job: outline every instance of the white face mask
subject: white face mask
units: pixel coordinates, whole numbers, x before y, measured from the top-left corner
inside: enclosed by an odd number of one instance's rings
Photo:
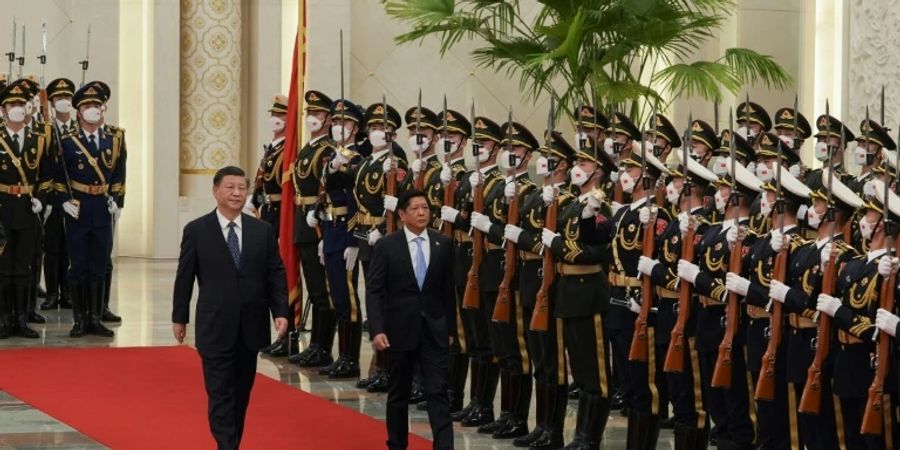
[[[517,156],[516,156],[507,150],[504,150],[500,152],[497,163],[500,169],[504,171],[515,169],[520,162]],[[515,164],[510,164],[510,158],[511,154],[515,159]]]
[[[624,193],[632,193],[634,189],[636,184],[636,180],[630,174],[623,170],[622,169],[618,180],[621,184]]]
[[[276,133],[280,132],[284,130],[285,124],[284,120],[278,117],[271,116],[269,119],[272,131]]]
[[[677,204],[679,200],[680,196],[680,189],[676,188],[673,182],[669,182],[666,186],[666,198],[669,203],[673,204]]]
[[[814,206],[810,206],[807,210],[806,218],[806,222],[808,227],[813,230],[817,230],[820,226],[822,221],[823,216],[816,211]]]
[[[369,132],[369,138],[370,142],[374,148],[378,148],[383,147],[387,144],[386,135],[385,131],[381,130],[373,130]]]
[[[67,99],[59,99],[54,104],[54,108],[57,112],[65,114],[71,112],[71,100]]]
[[[874,197],[876,193],[875,194],[874,184],[872,180],[869,180],[864,183],[863,190],[863,192],[865,197]]]
[[[858,222],[861,237],[867,241],[871,240],[874,232],[875,225],[867,220],[866,217],[861,217]]]
[[[787,136],[783,135],[778,137],[781,139],[783,145],[783,149],[789,150],[793,150],[794,148],[794,138],[789,136]]]
[[[99,122],[102,115],[102,111],[97,107],[92,106],[86,109],[82,112],[82,116],[85,121],[91,124],[95,124]]]
[[[332,138],[336,141],[340,143],[352,138],[352,129],[346,128],[342,125],[333,125],[331,128],[331,132]]]
[[[590,142],[591,140],[590,136],[586,133],[582,131],[583,132],[575,132],[574,138],[574,142],[577,148],[586,148],[590,146]]]
[[[700,162],[705,155],[706,154],[703,154],[699,153],[696,149],[692,147],[689,153],[690,158],[694,160]]]
[[[773,206],[768,199],[768,195],[763,194],[760,198],[760,214],[763,216],[768,216],[772,212]]]
[[[424,136],[421,137],[421,144],[418,144],[418,140],[416,134],[409,137],[408,141],[412,151],[417,153],[425,150],[429,147],[430,139]]]
[[[604,141],[603,147],[605,152],[609,155],[615,155],[616,153],[613,139],[611,138],[606,138]]]
[[[757,177],[764,183],[771,181],[774,177],[774,173],[773,169],[769,167],[770,163],[762,162],[758,164],[757,163],[755,172]]]
[[[323,121],[316,117],[309,114],[306,118],[306,123],[310,132],[313,133],[318,132],[321,128],[323,124]]]
[[[709,169],[717,176],[723,176],[729,173],[730,169],[726,163],[726,157],[722,156],[716,156],[712,158]]]
[[[7,118],[10,122],[19,123],[23,122],[25,118],[26,114],[26,108],[22,106],[16,106],[8,110],[7,114]]]
[[[715,204],[716,208],[719,213],[724,213],[726,208],[728,199],[722,196],[721,191],[717,191],[714,196]]]
[[[815,146],[815,158],[819,161],[823,162],[829,160],[829,152],[827,144],[824,142],[817,142]]]
[[[489,160],[490,156],[490,150],[483,146],[479,146],[478,149],[478,155],[477,159],[479,163],[483,164],[487,162]]]
[[[576,165],[571,169],[570,174],[571,180],[574,185],[579,187],[584,185],[590,178],[592,174],[585,172],[581,167]],[[625,175],[623,173],[623,178]]]
[[[857,146],[854,150],[854,162],[858,165],[862,166],[867,165],[867,149],[862,146]]]
[[[546,156],[542,156],[537,159],[536,164],[536,175],[540,177],[546,176],[550,174],[549,165],[549,160]]]
[[[735,130],[736,133],[742,137],[748,140],[752,140],[757,135],[754,131],[750,129],[745,126],[741,126]]]

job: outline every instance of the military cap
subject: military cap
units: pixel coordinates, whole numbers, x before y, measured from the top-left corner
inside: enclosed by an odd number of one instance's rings
[[[27,102],[30,98],[30,92],[27,80],[19,79],[8,85],[0,94],[0,105],[4,105],[10,102],[18,101]]]
[[[513,121],[505,124],[501,127],[503,138],[500,143],[501,145],[505,146],[511,143],[511,147],[522,146],[531,151],[538,149],[541,145],[530,131],[520,123]]]
[[[689,157],[687,163],[686,170],[692,184],[705,188],[709,186],[716,181],[717,177],[714,173],[705,167],[700,163]],[[675,152],[676,163],[680,165],[675,169],[669,171],[673,177],[679,177],[683,178],[685,175],[685,165],[683,160],[682,152]]]
[[[694,120],[691,126],[691,139],[704,144],[711,150],[715,149],[719,147],[719,140],[713,127],[703,120]]]
[[[275,94],[273,97],[273,102],[272,106],[268,110],[268,112],[273,113],[281,113],[286,114],[288,110],[288,97],[282,94]]]
[[[644,165],[642,161],[646,159],[646,169],[649,176],[657,180],[662,173],[668,173],[668,170],[663,163],[650,152],[639,152],[633,151],[629,157],[622,161],[622,166],[643,167]],[[646,153],[643,155],[640,153]]]
[[[472,126],[468,119],[462,114],[456,111],[448,109],[449,110],[442,111],[438,117],[439,130],[446,133],[459,133],[467,136],[471,135]],[[444,121],[446,121],[446,128],[444,128]]]
[[[752,161],[756,159],[756,156],[752,146],[749,143],[744,137],[737,133],[734,133],[730,130],[726,129],[722,131],[720,138],[720,145],[714,152],[714,154],[726,156],[730,156],[730,147],[732,138],[734,138],[735,144],[735,155],[747,161]]]
[[[498,143],[501,141],[502,137],[500,126],[495,122],[486,117],[479,116],[476,117],[474,126],[475,130],[475,139],[481,140],[485,139],[494,141]]]
[[[805,204],[810,197],[812,191],[809,187],[789,173],[787,170],[782,170],[781,179],[782,192],[781,195],[785,198],[792,201],[796,204]],[[773,180],[763,185],[764,190],[772,192],[777,192],[777,181]]]
[[[761,125],[763,131],[767,131],[771,129],[772,125],[771,119],[765,109],[756,103],[752,102],[743,102],[736,107],[735,120],[739,123],[747,121],[749,118],[749,121]]]
[[[607,131],[610,133],[624,134],[629,136],[632,140],[641,140],[642,138],[640,130],[634,125],[627,115],[619,112],[615,112],[612,117],[609,129]]]
[[[661,137],[668,141],[672,148],[676,148],[681,147],[682,143],[678,132],[669,119],[661,114],[658,114],[652,119],[655,124],[656,136]],[[652,132],[654,128],[652,128],[647,131]]]
[[[778,136],[771,132],[764,132],[758,137],[757,142],[759,146],[756,154],[758,159],[769,158],[778,158],[779,146],[781,146],[781,158],[790,166],[800,162],[799,155],[792,149],[788,148]]]
[[[26,95],[31,98],[39,94],[40,90],[39,84],[35,81],[28,78],[21,78],[20,80],[23,84],[24,89],[26,89]]]
[[[875,143],[889,150],[895,150],[897,146],[893,139],[889,135],[888,131],[875,121],[871,120],[863,120],[860,125],[860,135],[856,137],[858,141],[867,141]]]
[[[831,206],[837,208],[850,215],[865,205],[865,201],[861,198],[842,182],[838,174],[834,174],[831,183]],[[828,188],[827,186],[829,174],[828,175],[829,168],[825,167],[822,172],[823,187],[810,193],[810,198],[817,199],[828,202]]]
[[[98,104],[102,104],[107,101],[108,98],[102,86],[91,82],[93,83],[87,83],[75,92],[72,103],[75,108],[78,108],[82,105],[91,103]]]
[[[746,195],[750,198],[755,197],[762,189],[763,182],[756,177],[757,176],[741,164],[735,161],[734,165],[735,169],[735,178],[737,182],[736,188],[739,192]],[[719,186],[727,186],[735,188],[735,184],[730,173],[721,177],[716,180],[715,184]],[[730,168],[731,164],[730,158],[726,158],[726,163]]]
[[[306,111],[321,111],[330,112],[330,109],[332,102],[331,98],[319,91],[314,90],[310,90],[305,93],[304,98],[306,105]]]
[[[855,135],[850,129],[839,120],[831,116],[821,115],[816,119],[818,132],[817,132],[816,137],[825,137],[832,136],[840,138],[841,136],[841,130],[843,129],[845,139],[845,143],[855,140]]]
[[[794,129],[794,121],[795,113],[793,108],[784,107],[775,112],[775,121],[774,128],[779,129]],[[811,128],[809,123],[802,113],[797,113],[797,126],[799,133],[799,137],[806,139],[811,136]]]
[[[593,106],[587,105],[581,105],[575,111],[576,122],[576,127],[580,124],[581,127],[586,129],[593,128],[605,129],[609,127],[609,119],[601,113],[597,112]]]
[[[577,160],[583,160],[592,162],[597,164],[604,168],[607,174],[617,171],[618,169],[617,165],[612,156],[601,149],[598,150],[594,148],[594,141],[588,140],[585,147],[580,149],[575,148],[574,159]]]
[[[73,82],[66,78],[57,78],[50,82],[47,87],[47,97],[50,99],[62,95],[73,96],[75,91],[75,86]]]
[[[549,148],[545,145],[541,145],[540,150],[549,154],[546,156],[555,156],[559,158],[570,162],[574,161],[576,155],[576,151],[565,139],[562,134],[557,131],[553,131],[550,135],[549,144]]]
[[[333,119],[342,120],[350,120],[356,122],[357,124],[361,124],[363,120],[364,112],[361,107],[348,100],[340,99],[333,101],[330,110]]]
[[[427,108],[423,107],[421,109],[417,107],[414,107],[407,110],[405,114],[404,119],[407,124],[407,129],[412,130],[416,129],[417,119],[420,129],[430,128],[437,131],[439,122],[437,114]]]
[[[365,110],[365,119],[367,128],[370,124],[383,123],[385,122],[385,115],[387,116],[387,125],[391,127],[395,130],[402,124],[399,112],[390,105],[386,105],[387,109],[387,113],[385,114],[385,104],[379,102],[371,105]]]
[[[864,207],[878,212],[884,214],[884,200],[886,185],[882,180],[878,179],[872,180],[875,194],[871,199]],[[900,198],[892,189],[888,189],[889,193],[889,200],[888,198],[890,214],[889,217],[892,222],[896,222],[900,221]]]

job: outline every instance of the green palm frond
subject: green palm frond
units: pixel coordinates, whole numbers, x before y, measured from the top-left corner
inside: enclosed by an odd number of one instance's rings
[[[736,94],[741,87],[740,79],[734,74],[728,65],[718,62],[699,61],[689,64],[674,64],[662,70],[655,76],[655,80],[664,84],[674,97],[685,97],[698,96],[716,102],[720,102],[722,98],[720,86]]]
[[[762,55],[752,50],[743,48],[728,48],[723,58],[730,67],[742,84],[748,85],[763,82],[768,88],[784,89],[790,86],[793,80],[789,74],[768,55]]]

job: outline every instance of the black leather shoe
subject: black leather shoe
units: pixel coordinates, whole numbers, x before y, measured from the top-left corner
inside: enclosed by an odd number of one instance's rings
[[[368,392],[372,393],[381,392],[387,392],[388,388],[388,376],[386,372],[382,371],[370,382],[366,388]]]
[[[328,376],[332,374],[337,367],[344,362],[344,358],[341,356],[330,364],[326,366],[322,367],[318,370],[319,375]]]
[[[492,434],[496,432],[505,427],[508,421],[511,417],[510,413],[506,411],[501,411],[500,415],[497,419],[490,423],[483,425],[478,428],[477,432],[481,434]]]
[[[417,404],[423,402],[425,398],[424,390],[420,382],[415,382],[414,380],[411,392],[409,402],[411,404]]]
[[[525,436],[529,433],[527,421],[516,417],[510,416],[504,427],[492,433],[492,439],[510,439]]]
[[[610,400],[610,410],[618,410],[624,408],[624,396],[622,392],[617,390],[613,395],[613,396]]]
[[[461,425],[464,427],[480,427],[494,422],[494,412],[492,408],[479,408],[472,411],[472,413],[461,421]]]
[[[58,295],[48,295],[44,302],[43,301],[39,306],[40,311],[55,310],[59,307],[59,299]]]
[[[524,436],[518,437],[513,440],[513,446],[523,448],[527,448],[531,447],[534,442],[543,437],[544,433],[549,433],[543,426],[537,425],[531,432]]]
[[[360,374],[359,362],[346,359],[341,363],[328,375],[328,379],[337,379],[358,378]]]
[[[29,312],[27,319],[28,323],[41,324],[45,324],[46,320],[44,316],[35,312],[31,312],[30,314]]]
[[[271,357],[284,357],[288,356],[289,339],[283,338],[276,341],[280,344],[273,348],[271,348],[267,354]]]
[[[423,411],[427,411],[428,407],[428,403],[427,400],[421,402],[416,405],[416,410]]]
[[[314,343],[312,343],[305,349],[303,351],[293,355],[289,356],[288,361],[293,364],[300,364],[304,361],[308,359],[317,351],[318,345]]]
[[[14,328],[11,335],[15,337],[21,337],[31,339],[36,339],[40,337],[39,333],[29,327],[25,321],[20,321]]]
[[[453,422],[460,422],[472,413],[476,406],[474,402],[470,402],[468,405],[458,411],[450,413],[450,416]]]
[[[281,345],[281,342],[285,339],[281,338],[278,338],[268,346],[261,349],[260,348],[260,353],[267,355],[274,349]]]
[[[62,309],[72,309],[73,307],[72,303],[68,296],[62,295],[61,295],[59,299],[59,307]]]
[[[114,313],[108,308],[104,308],[101,319],[103,322],[116,323],[122,323],[122,318]]]
[[[86,335],[86,329],[83,322],[77,320],[73,325],[72,329],[70,331],[69,336],[73,338],[78,338],[82,337]]]
[[[308,359],[298,364],[302,367],[322,367],[327,366],[333,363],[333,358],[330,353],[323,348],[319,348],[316,352],[311,355]]]
[[[564,444],[563,436],[561,432],[553,432],[545,429],[542,434],[531,443],[530,449],[534,450],[557,449],[563,448]]]

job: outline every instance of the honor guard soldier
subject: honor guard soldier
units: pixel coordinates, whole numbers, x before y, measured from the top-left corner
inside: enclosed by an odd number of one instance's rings
[[[671,152],[675,149],[682,147],[682,141],[678,132],[667,117],[661,114],[657,114],[649,119],[655,123],[655,126],[646,131],[647,142],[645,143],[652,152],[653,156],[665,164]],[[665,195],[666,185],[668,182],[669,173],[664,173],[658,184],[656,192],[657,198],[657,202],[659,206],[665,205],[667,212],[670,217],[676,217],[678,208],[678,202],[669,202]]]
[[[395,142],[396,130],[402,124],[400,114],[392,106],[381,103],[374,103],[367,108],[364,115],[368,140],[372,150],[360,165],[356,173],[354,193],[358,210],[352,224],[351,231],[357,239],[359,249],[358,258],[362,264],[364,276],[368,276],[368,265],[373,247],[377,241],[387,233],[386,206],[395,206],[386,204],[388,181],[386,176],[391,173],[395,173],[398,193],[407,187],[402,183],[406,178],[407,167],[404,150]],[[374,370],[370,370],[369,377],[358,382],[357,387],[374,392],[385,392],[388,385],[388,354],[384,352],[376,352],[374,359]]]
[[[269,120],[272,132],[272,140],[264,146],[264,153],[257,171],[252,198],[252,204],[259,212],[259,217],[272,226],[276,236],[279,236],[280,215],[282,200],[282,184],[285,132],[285,122],[287,114],[287,106],[288,100],[286,96],[279,94],[274,97],[272,107],[267,111],[271,114]]]
[[[668,201],[678,206],[680,212],[656,238],[656,258],[641,256],[638,262],[638,271],[650,277],[656,288],[658,306],[655,320],[656,354],[658,358],[667,357],[673,330],[676,325],[680,311],[679,297],[682,289],[691,290],[689,285],[681,285],[677,276],[677,265],[683,254],[682,245],[692,223],[697,227],[694,240],[687,245],[694,246],[708,225],[704,216],[704,205],[713,190],[712,184],[718,177],[699,163],[688,157],[686,163],[682,152],[676,152],[675,156],[680,165],[677,169],[671,171],[671,179],[666,188],[666,194]],[[694,450],[706,448],[709,424],[703,404],[701,379],[695,340],[696,316],[697,305],[693,298],[688,296],[686,316],[682,324],[683,354],[680,371],[670,370],[665,374],[667,391],[672,404],[674,427],[674,450]],[[689,184],[685,182],[687,176],[691,180]],[[686,186],[691,186],[687,193]]]
[[[28,86],[26,81],[20,80],[12,83],[0,92],[0,102],[5,114],[4,128],[0,129],[0,222],[3,226],[7,243],[0,259],[0,337],[16,336],[30,338],[38,338],[39,334],[28,326],[29,304],[34,272],[33,267],[42,211],[45,207],[47,191],[39,188],[50,184],[55,168],[55,162],[49,146],[52,136],[45,135],[42,129],[28,130],[25,125],[26,113],[25,104],[28,100]]]
[[[822,292],[822,282],[832,251],[823,249],[829,245],[842,255],[841,259],[846,261],[857,253],[844,240],[842,231],[856,210],[863,206],[863,200],[842,183],[835,172],[830,182],[827,168],[825,174],[825,187],[810,194],[811,200],[807,214],[806,226],[816,233],[814,238],[795,250],[791,256],[785,283],[774,279],[769,286],[769,297],[784,304],[784,312],[788,314],[788,326],[785,336],[787,341],[786,378],[792,390],[787,392],[796,401],[788,404],[798,404],[802,398],[810,367],[819,349],[816,308],[818,295]],[[799,409],[791,408],[789,412],[796,415],[797,433],[799,444],[812,449],[835,449],[839,448],[832,388],[833,364],[829,359],[820,369],[819,379],[820,403],[818,411],[804,411],[802,404]],[[831,182],[831,194],[826,190]]]
[[[576,121],[575,126],[577,131],[575,137],[574,145],[587,150],[588,153],[595,153],[590,149],[603,147],[607,137],[606,131],[609,127],[609,119],[592,106],[588,105],[582,105],[577,108],[575,112]],[[606,176],[602,177],[603,181],[600,187],[608,199],[612,199],[616,185],[614,177],[609,175],[617,171],[617,162],[612,155],[598,152],[598,156],[605,168]]]
[[[477,293],[479,288],[477,281],[480,267],[473,267],[475,247],[473,237],[476,233],[470,222],[478,192],[489,192],[495,184],[502,181],[496,163],[502,137],[500,125],[486,117],[474,117],[472,145],[475,163],[475,170],[460,172],[458,156],[454,173],[451,161],[451,174],[458,178],[458,185],[455,191],[453,205],[443,205],[441,212],[442,221],[453,223],[454,243],[454,264],[456,288],[460,313],[466,337],[466,345],[470,360],[471,374],[470,390],[471,400],[467,406],[451,415],[452,419],[465,427],[482,426],[494,421],[494,399],[499,378],[499,368],[492,352],[488,330],[489,316],[482,309],[484,305],[480,303],[477,307],[467,308],[463,305],[468,291]],[[474,270],[474,278],[469,276]],[[484,240],[477,246],[482,247]],[[452,131],[449,120],[448,128]],[[470,282],[475,284],[468,288]],[[446,172],[441,176],[446,178]]]
[[[716,149],[723,147],[717,136],[713,127],[703,120],[694,120],[691,124],[691,131],[690,148],[687,156],[713,171],[716,166],[714,156],[718,153]],[[709,210],[703,214],[709,222],[717,222],[721,221],[721,217],[714,204],[710,203]]]
[[[797,211],[808,202],[810,190],[784,167],[780,176],[781,192],[777,191],[777,179],[763,185],[760,214],[771,218],[772,227],[768,234],[759,236],[754,239],[752,234],[743,244],[751,248],[743,258],[741,273],[728,272],[726,276],[726,288],[744,298],[747,318],[746,352],[747,368],[750,372],[752,381],[751,391],[757,386],[763,373],[763,359],[769,345],[770,333],[776,320],[781,321],[784,317],[773,317],[768,307],[770,302],[769,287],[775,276],[775,259],[779,252],[786,251],[788,265],[793,261],[798,249],[806,244],[799,233]],[[790,419],[795,419],[796,406],[790,408],[787,379],[786,338],[782,338],[777,345],[773,379],[773,398],[757,398],[756,403],[757,444],[762,448],[785,449],[791,448],[791,437]],[[771,136],[766,132],[760,139],[760,144]],[[793,152],[783,144],[783,154]]]
[[[720,135],[720,144],[718,149],[714,153],[713,159],[709,162],[707,167],[718,177],[724,177],[730,173],[730,167],[729,162],[731,143],[732,138],[735,140],[734,151],[736,162],[746,167],[750,167],[756,164],[756,155],[755,151],[748,141],[739,134],[733,132],[725,128]],[[704,214],[705,219],[711,223],[717,223],[722,221],[723,217],[717,209],[715,204],[711,202]]]
[[[814,155],[816,159],[834,170],[835,178],[849,187],[852,185],[843,163],[846,149],[848,144],[856,139],[854,133],[837,119],[831,116],[822,115],[816,119],[817,129],[816,140]],[[809,172],[805,181],[810,188],[815,191],[822,189],[826,181],[823,177],[823,168],[818,168]],[[844,134],[843,148],[840,147],[842,143],[841,137]]]
[[[860,125],[860,133],[856,136],[857,146],[853,154],[855,163],[861,167],[860,172],[848,185],[853,189],[863,188],[864,198],[873,196],[872,182],[875,177],[875,170],[882,165],[882,149],[897,150],[896,144],[889,135],[886,129],[873,120],[863,120]]]
[[[312,309],[313,319],[309,346],[293,360],[303,367],[320,367],[329,365],[334,361],[331,353],[335,332],[334,312],[329,301],[325,269],[320,259],[321,241],[321,230],[308,224],[308,216],[312,213],[324,190],[326,156],[332,150],[333,144],[329,136],[331,99],[319,91],[309,90],[304,95],[306,117],[305,122],[310,132],[310,139],[297,153],[291,167],[291,180],[295,193],[294,204],[295,210],[293,243],[299,247],[300,264],[308,297]],[[274,356],[290,356],[297,347],[297,334],[294,329],[294,318],[288,318],[288,334],[260,352]],[[291,313],[298,314],[298,310]]]
[[[784,143],[776,134],[769,132],[764,132],[756,138],[756,160],[755,175],[764,183],[771,183],[775,178],[780,164],[785,172],[789,173],[790,167],[799,167],[799,155],[792,151],[784,150]],[[762,196],[758,196],[751,207],[750,214],[749,230],[757,235],[763,235],[769,232],[772,225],[771,218],[768,214],[761,214],[761,200]],[[781,156],[779,161],[778,145],[782,146]]]
[[[411,154],[415,158],[410,165],[410,170],[407,174],[408,178],[407,183],[425,192],[431,213],[428,227],[440,231],[440,209],[443,203],[443,185],[439,182],[444,148],[437,146],[438,142],[437,133],[439,125],[439,120],[436,114],[428,108],[413,107],[408,110],[405,115],[406,126],[409,133],[409,142]]]
[[[64,222],[64,214],[61,203],[65,200],[66,185],[62,183],[54,183],[47,197],[50,212],[44,223],[44,255],[43,268],[46,293],[45,301],[40,305],[40,310],[52,310],[59,308],[71,308],[66,277],[69,261],[66,246]],[[77,130],[77,122],[72,112],[72,99],[75,89],[75,85],[71,80],[64,78],[59,78],[50,82],[47,86],[47,98],[52,106],[53,116],[53,131],[57,142],[70,133]]]
[[[68,278],[73,307],[74,324],[69,336],[78,337],[89,334],[111,337],[115,334],[102,324],[104,286],[109,264],[114,221],[124,200],[125,188],[125,150],[120,134],[111,134],[102,125],[103,106],[108,97],[108,88],[100,82],[91,82],[79,89],[73,97],[73,105],[78,112],[79,130],[66,136],[61,140],[61,166],[55,181],[67,185],[62,208],[66,213],[65,226],[70,262]]]
[[[736,109],[734,118],[738,126],[735,132],[745,138],[751,146],[755,146],[756,140],[762,133],[769,131],[772,127],[772,122],[770,117],[766,110],[758,104],[753,102],[745,101],[738,105]],[[749,165],[747,169],[753,169]]]
[[[800,159],[800,151],[805,142],[811,135],[811,127],[808,121],[802,113],[795,112],[793,108],[784,107],[775,112],[773,128],[774,132],[782,141],[784,145],[784,150],[793,153],[796,157],[796,162],[788,168],[791,174],[799,180],[804,181],[807,170],[803,165]]]
[[[325,181],[326,198],[324,204],[318,204],[309,226],[322,228],[324,264],[328,280],[329,292],[337,321],[339,357],[331,364],[320,369],[319,373],[332,379],[357,378],[360,374],[359,360],[362,331],[362,313],[358,291],[358,243],[350,230],[357,208],[353,194],[354,180],[353,176],[363,159],[356,149],[356,141],[363,119],[363,109],[349,101],[340,99],[334,101],[331,107],[331,135],[337,147],[327,157],[330,161]]]
[[[480,268],[480,300],[487,319],[492,351],[499,362],[501,385],[501,414],[495,421],[479,428],[479,433],[491,434],[496,439],[514,438],[528,434],[527,421],[532,391],[531,365],[525,344],[524,326],[521,320],[521,305],[517,304],[514,277],[511,281],[505,274],[505,265],[518,263],[506,260],[504,250],[504,229],[509,220],[509,207],[515,197],[520,199],[536,189],[536,185],[528,179],[528,165],[533,151],[539,147],[539,143],[529,130],[517,122],[507,122],[501,128],[504,137],[500,144],[503,149],[496,160],[501,168],[500,175],[505,177],[504,182],[495,183],[485,191],[484,212],[472,212],[472,226],[485,233],[487,252]],[[509,285],[506,301],[510,312],[508,324],[493,320],[500,292],[499,287],[504,280]]]
[[[540,236],[546,252],[551,251],[557,263],[553,310],[549,320],[556,320],[557,334],[561,330],[574,381],[580,389],[574,438],[566,448],[579,450],[598,449],[608,420],[611,407],[610,368],[605,341],[604,314],[609,310],[609,297],[607,274],[603,269],[609,251],[611,224],[609,216],[600,212],[609,210],[604,204],[606,200],[598,185],[602,182],[600,161],[593,148],[590,153],[577,151],[575,164],[569,174],[573,185],[578,186],[578,197],[567,202],[565,207],[560,209],[554,231],[545,226]],[[558,355],[557,374],[566,377],[566,368],[562,355]],[[551,445],[546,448],[559,448]]]
[[[716,441],[720,447],[732,449],[750,449],[754,440],[754,427],[750,417],[749,400],[752,396],[748,383],[743,341],[744,333],[738,328],[744,321],[740,320],[740,308],[734,308],[738,314],[727,321],[726,314],[726,293],[725,278],[728,271],[731,251],[738,239],[742,239],[749,220],[750,203],[761,192],[763,183],[748,169],[735,163],[734,174],[717,180],[718,189],[714,197],[716,208],[727,219],[713,226],[708,227],[695,247],[697,264],[681,259],[677,271],[679,278],[693,285],[695,293],[699,296],[699,307],[697,311],[696,344],[705,397],[704,405],[714,425],[710,433],[710,439]],[[728,332],[731,337],[729,366],[723,366],[723,370],[730,374],[730,387],[713,377],[721,344]],[[723,326],[729,322],[735,325],[733,329]]]

